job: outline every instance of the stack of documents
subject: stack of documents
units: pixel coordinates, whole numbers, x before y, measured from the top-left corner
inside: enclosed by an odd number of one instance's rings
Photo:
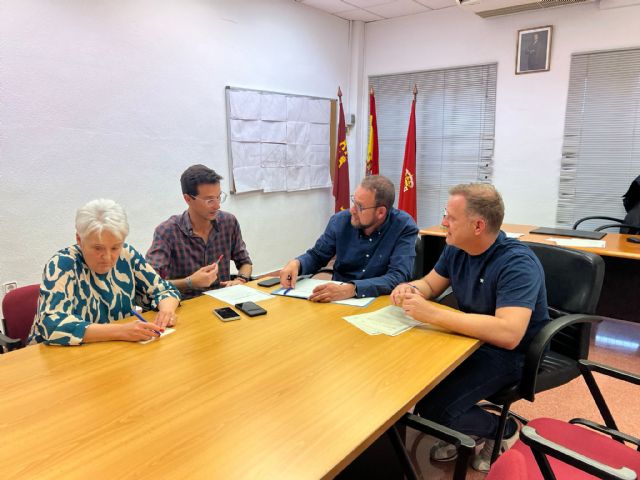
[[[205,294],[231,305],[235,305],[239,303],[249,302],[258,302],[271,299],[273,297],[258,290],[244,285],[234,285],[229,287],[212,290],[204,292]]]
[[[300,298],[307,299],[311,296],[313,291],[317,286],[329,283],[342,284],[343,282],[307,278],[296,281],[296,287],[292,289],[288,288],[281,288],[271,292],[274,295],[279,295]],[[375,299],[372,297],[365,297],[363,298],[355,298],[333,301],[332,303],[356,306],[362,307],[366,306]]]
[[[606,244],[604,240],[595,240],[575,238],[557,238],[551,237],[547,239],[547,240],[555,243],[560,246],[583,248],[605,248]]]
[[[412,318],[405,314],[401,307],[393,306],[388,306],[373,312],[343,317],[346,321],[370,335],[374,335],[383,334],[391,336],[396,336],[422,323]]]

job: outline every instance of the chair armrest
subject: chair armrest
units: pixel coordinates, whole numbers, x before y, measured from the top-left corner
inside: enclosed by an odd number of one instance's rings
[[[14,339],[7,336],[1,333],[0,334],[0,347],[3,347],[8,351],[11,351],[19,348],[23,345],[21,339]],[[1,348],[0,349],[1,354]]]
[[[640,385],[640,376],[629,372],[618,369],[596,362],[585,359],[582,359],[577,363],[583,375],[586,371],[599,373],[610,376],[614,378],[632,383],[636,385]]]
[[[624,220],[606,216],[588,216],[578,220],[573,226],[572,229],[577,229],[578,225],[583,222],[589,220],[599,219],[602,220],[608,220],[617,222],[622,223]]]
[[[400,419],[400,422],[408,426],[425,433],[436,437],[454,445],[458,448],[462,448],[471,451],[475,449],[476,443],[472,438],[466,435],[416,415],[407,413]]]
[[[521,440],[530,447],[538,465],[545,478],[556,478],[548,474],[552,472],[545,454],[553,457],[569,465],[573,466],[599,478],[609,480],[637,480],[636,473],[626,467],[616,469],[590,458],[580,454],[568,448],[551,441],[539,435],[533,427],[527,426],[523,426],[520,435]]]
[[[536,380],[537,374],[545,352],[552,338],[560,331],[568,326],[583,323],[600,323],[604,318],[595,315],[571,314],[553,320],[543,327],[534,338],[529,346],[525,355],[521,385],[527,385],[527,391],[521,392],[523,398],[532,401],[535,394]]]
[[[628,442],[633,444],[640,449],[640,439],[627,434],[618,430],[604,426],[590,420],[585,419],[581,418],[570,419],[568,423],[582,425],[604,434],[612,437],[614,440]]]
[[[598,227],[593,231],[599,232],[606,229],[611,228],[627,228],[640,229],[640,226],[631,224],[621,223],[617,223],[613,224],[606,224]]]

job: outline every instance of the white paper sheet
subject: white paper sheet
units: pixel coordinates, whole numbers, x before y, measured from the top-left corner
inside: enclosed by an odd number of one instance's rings
[[[308,165],[312,154],[310,146],[306,145],[291,145],[287,144],[286,147],[286,155],[285,164],[288,166],[303,166]]]
[[[286,128],[287,122],[267,121],[260,121],[260,139],[262,142],[281,143],[286,143],[287,136]]]
[[[285,164],[287,145],[279,143],[262,143],[260,146],[260,161],[259,163],[261,167],[271,167],[284,166]]]
[[[595,248],[603,248],[606,246],[606,242],[603,240],[579,239],[577,238],[555,238],[551,237],[546,240],[554,242],[560,246],[572,247]]]
[[[511,232],[505,232],[507,238],[514,238],[516,239],[521,237],[525,234],[521,233]]]
[[[259,143],[247,142],[231,142],[231,146],[234,163],[234,167],[244,167],[251,166],[255,167],[260,165],[261,157],[261,149]]]
[[[310,124],[305,122],[289,121],[285,123],[286,125],[287,134],[286,139],[287,144],[306,145],[310,143]]]
[[[160,337],[154,337],[148,340],[140,341],[137,343],[142,344],[147,344],[172,333],[175,332],[175,328],[166,327],[164,331],[160,333]]]
[[[309,146],[310,152],[308,165],[321,166],[329,173],[329,162],[330,154],[328,145],[313,145]]]
[[[325,167],[313,166],[308,167],[309,171],[309,184],[310,188],[316,188],[331,187],[332,184],[328,168]]]
[[[248,167],[238,167],[233,169],[234,183],[236,192],[240,193],[261,190],[263,187],[264,182],[263,177],[263,169],[253,166]]]
[[[244,285],[233,285],[233,286],[204,292],[205,294],[222,301],[231,305],[235,305],[235,304],[249,301],[254,302],[260,302],[274,298],[273,297],[258,290]]]
[[[258,142],[261,140],[261,122],[257,120],[244,120],[230,119],[231,141]]]
[[[305,166],[296,166],[292,167],[286,167],[286,187],[287,191],[295,191],[306,190],[310,188],[309,168]]]
[[[252,120],[260,118],[260,114],[261,96],[260,92],[254,91],[245,91],[231,90],[229,93],[230,115],[232,119],[239,119]]]
[[[330,136],[329,133],[329,124],[320,124],[310,123],[309,126],[309,143],[317,145],[329,145]]]
[[[262,167],[262,173],[263,181],[262,187],[265,192],[286,191],[286,171],[285,167]]]
[[[416,326],[421,325],[421,322],[413,319],[404,313],[402,308],[395,306],[388,306],[372,312],[342,317],[347,321],[353,325],[371,335],[382,334],[393,336],[398,335]]]
[[[330,101],[325,99],[309,99],[307,104],[308,110],[308,121],[316,123],[326,123],[330,122]]]
[[[286,95],[280,94],[275,94],[263,92],[261,98],[260,118],[263,120],[286,121],[287,116]]]

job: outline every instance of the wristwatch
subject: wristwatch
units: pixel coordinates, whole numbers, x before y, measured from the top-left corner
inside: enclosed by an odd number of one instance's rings
[[[237,274],[236,278],[243,280],[245,283],[251,281],[251,277],[243,274]]]

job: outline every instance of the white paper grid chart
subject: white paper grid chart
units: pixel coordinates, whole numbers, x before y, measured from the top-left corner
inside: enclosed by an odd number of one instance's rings
[[[262,190],[266,192],[285,191],[295,191],[330,187],[330,100],[303,96],[226,87],[230,161],[236,193]]]

